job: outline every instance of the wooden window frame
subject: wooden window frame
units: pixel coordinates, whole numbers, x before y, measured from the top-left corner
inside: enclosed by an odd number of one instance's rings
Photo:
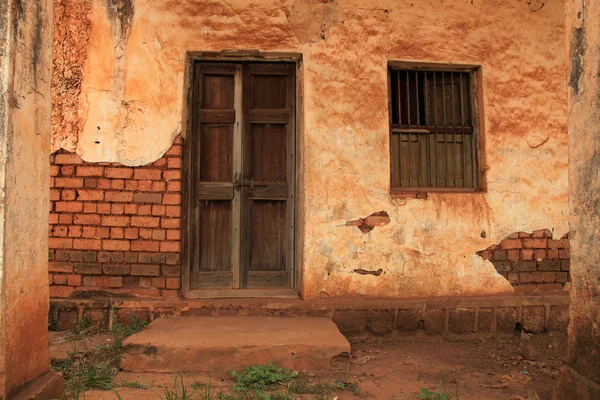
[[[293,236],[294,246],[294,271],[292,289],[236,289],[214,290],[194,290],[190,289],[191,269],[190,261],[191,255],[188,250],[189,230],[188,212],[190,199],[189,190],[183,191],[181,222],[182,237],[181,262],[182,295],[187,299],[218,298],[295,298],[302,297],[303,241],[304,224],[303,211],[304,198],[303,183],[303,98],[302,53],[284,53],[276,52],[264,53],[254,50],[224,50],[219,52],[211,51],[187,51],[186,56],[186,64],[184,80],[185,84],[182,121],[183,155],[182,182],[184,187],[188,187],[189,176],[189,165],[191,165],[191,150],[188,146],[187,135],[192,133],[194,66],[197,61],[208,62],[212,61],[223,62],[231,62],[294,63],[296,72],[295,119],[295,166],[294,232]]]
[[[474,193],[486,191],[485,178],[484,143],[483,136],[484,118],[482,106],[483,102],[482,93],[482,65],[464,64],[454,64],[406,61],[389,61],[387,66],[388,110],[388,115],[390,158],[390,192],[393,198],[398,197],[407,197],[427,198],[426,193]],[[393,168],[394,158],[398,156],[393,154],[392,143],[392,138],[394,134],[392,128],[392,84],[390,70],[406,70],[440,72],[453,72],[466,73],[470,74],[471,107],[473,126],[473,147],[475,154],[474,161],[474,176],[475,184],[473,188],[453,187],[418,187],[394,186]],[[421,193],[426,196],[421,197]]]

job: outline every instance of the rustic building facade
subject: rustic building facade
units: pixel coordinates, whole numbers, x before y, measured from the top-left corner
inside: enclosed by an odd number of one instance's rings
[[[563,5],[553,1],[541,7],[530,2],[433,4],[385,3],[375,7],[363,2],[262,2],[82,1],[56,1],[52,177],[50,225],[50,276],[52,297],[73,297],[90,290],[149,297],[298,296],[310,298],[399,298],[509,294],[516,285],[521,292],[561,291],[568,278],[567,201],[567,141]],[[518,233],[532,235],[516,245]],[[519,261],[511,269],[502,262]]]

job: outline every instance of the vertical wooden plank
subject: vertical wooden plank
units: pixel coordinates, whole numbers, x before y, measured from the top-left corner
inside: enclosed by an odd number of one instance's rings
[[[234,78],[234,105],[236,112],[236,119],[233,134],[233,178],[234,182],[240,180],[242,176],[242,130],[244,122],[243,116],[242,91],[243,84],[242,76],[243,72],[241,63],[236,66],[236,72]],[[231,241],[232,279],[232,288],[237,289],[241,288],[241,225],[241,195],[240,191],[234,189],[234,197],[232,203],[232,237]]]
[[[240,156],[242,168],[241,169],[240,182],[249,182],[252,176],[250,155],[251,151],[250,135],[251,127],[249,112],[252,105],[252,86],[253,82],[249,64],[243,64],[242,69],[242,123],[241,152]],[[247,186],[241,186],[238,189],[241,206],[240,215],[240,252],[239,275],[239,288],[246,288],[249,268],[250,248],[250,215],[252,203]]]
[[[286,207],[287,238],[286,259],[286,268],[288,275],[288,287],[293,288],[295,287],[295,216],[295,158],[296,150],[295,146],[296,140],[295,134],[296,118],[296,71],[295,64],[288,64],[287,89],[287,106],[290,118],[287,125],[287,138],[288,142],[287,149],[287,171],[288,197]]]
[[[391,169],[392,183],[392,187],[398,187],[402,186],[401,178],[400,161],[400,133],[391,133],[391,156],[392,164]]]
[[[200,170],[199,170],[201,161],[200,152],[200,145],[201,125],[199,119],[200,110],[203,100],[202,91],[202,63],[196,62],[196,72],[194,78],[195,85],[194,120],[195,128],[193,133],[194,135],[191,145],[191,152],[192,162],[190,167],[191,173],[191,191],[192,195],[191,202],[191,211],[190,215],[191,221],[190,227],[191,231],[190,240],[190,245],[192,254],[191,261],[191,283],[197,282],[198,275],[200,268],[200,248],[199,244],[200,228],[200,204],[198,197]]]

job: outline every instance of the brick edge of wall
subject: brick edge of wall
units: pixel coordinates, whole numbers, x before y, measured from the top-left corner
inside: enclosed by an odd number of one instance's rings
[[[189,302],[183,301],[166,303],[157,301],[123,300],[113,302],[109,300],[67,300],[51,299],[49,319],[54,330],[72,329],[84,316],[90,318],[107,330],[113,321],[124,322],[135,315],[141,320],[149,322],[159,317],[172,316],[222,316],[323,317],[331,319],[346,336],[354,336],[371,333],[381,335],[396,333],[404,335],[411,335],[421,332],[428,335],[469,335],[484,336],[499,333],[513,333],[518,324],[523,331],[534,333],[549,331],[566,332],[569,320],[569,296],[562,294],[547,296],[501,296],[490,298],[472,298],[388,301],[305,301],[301,300],[279,301],[210,300]]]

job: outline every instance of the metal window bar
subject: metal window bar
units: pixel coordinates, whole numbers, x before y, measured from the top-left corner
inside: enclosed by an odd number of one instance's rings
[[[392,121],[391,132],[395,145],[393,157],[398,157],[397,168],[393,172],[399,176],[395,181],[399,186],[413,188],[413,174],[417,174],[417,187],[462,188],[473,188],[477,187],[474,128],[469,113],[472,107],[470,95],[472,88],[471,76],[469,72],[447,71],[427,71],[391,69],[392,77],[396,80],[394,89],[397,93],[391,93],[391,97],[397,100],[397,125]],[[467,156],[470,152],[471,169],[467,167]],[[440,169],[444,169],[442,185],[440,183]],[[471,136],[467,147],[466,135]],[[443,145],[443,156],[438,152]],[[439,125],[438,117],[443,120],[443,124]],[[459,151],[459,143],[462,143],[462,151]],[[459,174],[463,183],[459,185]],[[403,164],[408,167],[404,172]],[[462,174],[458,173],[462,165]],[[437,86],[441,78],[441,86]],[[441,102],[437,94],[442,96]],[[452,112],[451,118],[447,112]]]

